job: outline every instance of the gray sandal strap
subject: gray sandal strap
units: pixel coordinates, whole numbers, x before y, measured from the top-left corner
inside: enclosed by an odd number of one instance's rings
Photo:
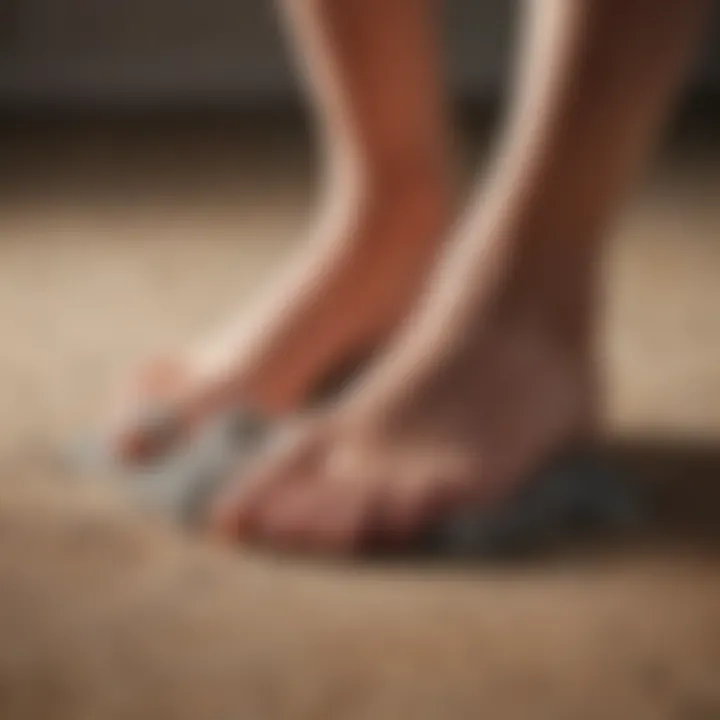
[[[237,477],[262,448],[268,435],[266,423],[253,413],[237,411],[214,418],[205,423],[181,443],[168,442],[170,450],[148,461],[129,463],[117,457],[106,438],[98,437],[84,438],[72,448],[68,459],[73,470],[89,475],[108,477],[119,484],[139,506],[187,524],[193,524],[200,519],[210,500],[225,482]],[[161,440],[174,439],[176,426],[170,414],[159,411],[148,415],[148,422]]]

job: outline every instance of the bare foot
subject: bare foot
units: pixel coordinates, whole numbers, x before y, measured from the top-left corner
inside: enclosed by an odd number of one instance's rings
[[[532,3],[518,85],[494,169],[477,217],[467,222],[469,236],[456,246],[431,287],[432,296],[362,384],[255,476],[247,487],[221,503],[215,521],[223,533],[284,547],[346,552],[376,538],[403,541],[436,514],[464,503],[492,503],[524,481],[546,456],[592,431],[595,387],[590,339],[598,261],[603,237],[629,185],[652,147],[705,21],[708,2],[667,2],[650,29],[645,19],[650,2]]]
[[[439,176],[425,178],[407,173],[370,192],[336,186],[323,206],[311,245],[289,266],[288,271],[258,304],[214,338],[191,351],[153,361],[136,376],[121,401],[117,434],[122,452],[132,459],[158,450],[137,419],[139,407],[158,402],[172,409],[186,430],[211,413],[238,404],[251,406],[271,415],[298,408],[325,377],[346,361],[368,354],[381,344],[407,311],[432,264],[448,218],[448,193]]]
[[[446,281],[444,287],[365,380],[339,405],[300,431],[295,441],[250,480],[243,481],[217,504],[212,524],[223,535],[284,548],[343,554],[364,548],[369,543],[403,544],[439,515],[471,503],[486,506],[513,491],[545,458],[592,431],[594,416],[594,372],[586,349],[560,325],[545,317],[531,299],[491,304],[483,299],[483,312],[470,312],[478,298],[463,290],[463,283]]]

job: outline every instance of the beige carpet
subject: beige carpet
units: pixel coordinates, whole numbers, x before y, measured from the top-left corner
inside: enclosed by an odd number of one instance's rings
[[[312,192],[307,147],[288,121],[235,128],[232,123],[207,122],[194,126],[137,125],[123,129],[82,125],[6,132],[0,212],[0,378],[0,719],[98,720],[433,719],[720,719],[720,147],[692,135],[672,146],[621,222],[609,257],[607,335],[610,427],[620,458],[651,486],[660,529],[650,529],[626,545],[572,553],[521,567],[413,568],[340,568],[285,562],[212,547],[136,517],[102,492],[89,489],[52,469],[51,449],[96,418],[119,377],[145,353],[195,335],[243,300],[301,236]]]

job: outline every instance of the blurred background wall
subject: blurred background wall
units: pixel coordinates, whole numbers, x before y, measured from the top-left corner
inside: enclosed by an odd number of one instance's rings
[[[0,102],[59,102],[171,98],[199,103],[205,100],[256,103],[291,99],[297,93],[272,0],[4,0],[0,5]],[[480,97],[493,93],[501,83],[513,37],[513,20],[518,3],[505,0],[446,0],[445,7],[449,74],[456,90],[465,96]],[[696,78],[700,88],[720,92],[720,32],[711,38]]]

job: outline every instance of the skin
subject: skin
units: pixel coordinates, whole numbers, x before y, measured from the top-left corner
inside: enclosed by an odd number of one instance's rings
[[[475,195],[416,307],[369,371],[329,410],[303,422],[283,448],[277,448],[255,473],[218,502],[211,522],[224,537],[265,544],[281,549],[334,553],[352,553],[370,542],[407,543],[424,523],[458,505],[495,503],[525,480],[547,455],[594,434],[598,397],[594,324],[597,305],[597,270],[604,237],[627,190],[647,158],[675,97],[710,5],[706,0],[546,0],[527,4],[522,61],[506,126],[487,179],[479,183]],[[355,3],[330,0],[303,4],[305,13],[338,18]],[[418,0],[400,4],[410,13],[427,4]],[[392,16],[396,22],[402,10],[394,8]]]
[[[434,264],[451,217],[452,189],[446,108],[439,76],[438,39],[433,30],[439,21],[437,4],[412,0],[341,0],[285,0],[281,6],[307,85],[316,125],[321,163],[321,178],[317,208],[307,244],[254,305],[188,351],[153,360],[125,387],[118,412],[117,443],[129,458],[158,451],[134,420],[137,408],[158,400],[171,405],[187,430],[213,413],[235,405],[254,406],[267,415],[279,415],[301,407],[318,384],[340,366],[372,353],[405,317]]]

